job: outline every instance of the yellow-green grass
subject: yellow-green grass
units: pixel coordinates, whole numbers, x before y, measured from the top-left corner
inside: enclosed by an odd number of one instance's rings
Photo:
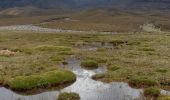
[[[36,75],[24,76],[18,76],[9,80],[7,83],[7,84],[11,89],[16,90],[28,90],[36,88],[43,88],[51,86],[61,85],[67,83],[72,82],[76,80],[76,78],[75,74],[70,71],[64,70],[54,70],[56,71],[51,71],[44,73]]]
[[[88,51],[88,52],[80,50],[75,54],[78,56],[82,59],[88,60],[88,59],[97,61],[98,60],[105,60],[107,65],[109,66],[107,71],[102,79],[102,81],[108,82],[117,81],[129,81],[130,77],[134,76],[138,76],[141,77],[145,76],[149,79],[150,79],[159,84],[162,82],[167,84],[170,76],[169,65],[170,67],[170,56],[168,52],[170,52],[170,38],[169,33],[152,33],[154,34],[148,33],[142,33],[140,34],[125,34],[109,35],[99,36],[95,39],[99,41],[97,42],[101,42],[103,41],[108,42],[112,40],[120,40],[129,42],[120,46],[113,46],[114,48],[101,47],[96,51]],[[121,67],[117,70],[111,70],[113,69],[109,67],[112,66],[117,66]],[[146,49],[140,49],[142,48],[148,48]]]
[[[131,78],[130,76],[129,83],[130,85],[136,87],[147,87],[154,86],[158,85],[158,82],[155,80],[154,79],[143,76],[132,76]]]
[[[170,100],[170,96],[166,95],[161,95],[156,99],[159,100]]]
[[[147,96],[152,97],[158,97],[160,94],[160,89],[157,87],[148,87],[150,88],[145,88],[144,90],[144,94],[147,98]]]
[[[100,65],[100,63],[104,63],[108,65],[108,69],[106,73],[104,73],[104,77],[102,77],[101,81],[109,82],[116,81],[124,81],[128,82],[132,76],[147,77],[152,80],[157,81],[159,85],[163,85],[168,86],[170,74],[170,53],[169,55],[170,49],[170,37],[169,33],[145,33],[135,34],[131,33],[127,34],[116,34],[112,35],[106,34],[94,34],[88,33],[90,34],[74,33],[69,34],[63,33],[41,33],[19,32],[0,32],[0,48],[7,48],[12,51],[20,51],[16,55],[9,57],[0,56],[0,69],[2,73],[4,84],[11,78],[15,78],[17,76],[28,75],[26,76],[42,73],[60,68],[55,66],[65,60],[70,54],[74,54],[82,61],[90,60],[97,61]],[[108,47],[103,46],[99,46],[96,51],[91,50],[87,51],[75,45],[81,41],[82,44],[90,45],[91,44],[96,45],[93,43],[104,43],[102,42],[110,43],[110,41],[116,41],[114,40],[125,41],[126,43],[119,45],[113,45]],[[59,47],[71,48],[71,52],[69,49],[66,53],[62,53],[55,49]],[[51,48],[52,47],[52,51],[36,49],[44,45]],[[121,68],[114,70],[110,69],[109,66],[117,66]]]
[[[59,95],[57,100],[80,100],[80,98],[79,94],[72,92],[69,93],[65,92],[60,94]]]
[[[98,63],[96,61],[90,60],[86,60],[88,61],[82,61],[81,64],[82,67],[88,69],[95,69],[99,67]]]

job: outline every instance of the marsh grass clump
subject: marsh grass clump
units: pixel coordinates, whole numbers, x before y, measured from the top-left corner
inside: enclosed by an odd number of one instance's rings
[[[144,94],[147,98],[147,96],[152,97],[158,97],[160,94],[160,89],[157,87],[148,87],[150,88],[145,88],[144,90]]]
[[[137,46],[141,44],[141,42],[137,41],[130,41],[126,44],[129,45],[137,45]]]
[[[59,46],[49,45],[41,45],[39,46],[38,46],[34,49],[41,51],[48,51],[53,52],[51,51],[62,52],[71,51],[71,48],[63,46]]]
[[[38,46],[34,49],[41,51],[55,51],[57,47],[58,46],[50,45],[42,45]]]
[[[114,46],[118,46],[119,45],[128,43],[128,41],[123,40],[119,40],[115,39],[117,40],[112,40],[108,42]]]
[[[51,71],[44,73],[36,75],[24,76],[18,76],[10,80],[9,81],[7,84],[11,89],[19,91],[24,90],[28,90],[36,88],[43,88],[51,86],[59,85],[59,84],[63,85],[61,84],[72,82],[76,80],[76,78],[75,74],[70,71],[66,70],[54,70],[56,71]]]
[[[141,48],[138,50],[145,51],[149,51],[152,52],[150,51],[154,52],[156,50],[154,48],[144,47],[145,48]]]
[[[170,87],[170,79],[164,79],[160,80],[160,82],[161,86],[165,87],[163,86],[167,87]]]
[[[99,73],[101,74],[96,74],[92,76],[92,79],[97,80],[101,79],[105,77],[105,74],[103,73]]]
[[[61,55],[54,55],[50,57],[51,62],[52,61],[56,61],[58,62],[64,60],[65,60],[65,56]]]
[[[166,95],[161,95],[156,99],[159,100],[170,100],[170,96]]]
[[[81,66],[84,68],[91,69],[95,69],[99,67],[98,63],[96,61],[92,60],[89,60],[81,62]]]
[[[115,71],[119,69],[120,69],[120,67],[115,65],[111,65],[113,66],[109,66],[107,69],[110,71]]]
[[[158,85],[158,82],[155,80],[148,77],[142,76],[132,76],[131,78],[130,76],[129,83],[130,85],[134,87],[140,88],[143,87],[147,87],[154,86]]]
[[[168,70],[167,69],[159,68],[160,69],[156,69],[156,72],[162,73],[166,73]]]
[[[60,94],[59,95],[57,100],[80,100],[80,97],[78,93],[71,92],[69,93],[65,92]]]
[[[0,75],[0,85],[4,84],[3,83],[3,77],[4,76]]]

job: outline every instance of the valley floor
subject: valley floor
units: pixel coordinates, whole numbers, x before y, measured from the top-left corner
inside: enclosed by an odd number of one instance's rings
[[[16,31],[15,32],[9,31],[2,31],[0,34],[0,84],[14,90],[26,90],[34,88],[41,88],[47,85],[45,83],[41,86],[37,85],[36,81],[37,77],[41,79],[45,79],[50,77],[51,80],[46,81],[52,82],[56,82],[64,81],[61,79],[55,79],[49,76],[62,74],[68,81],[74,81],[75,79],[73,74],[64,70],[61,64],[67,64],[67,58],[73,55],[81,61],[88,61],[86,60],[94,61],[101,66],[106,66],[107,71],[102,73],[97,74],[92,76],[93,79],[107,83],[115,81],[124,82],[128,82],[130,86],[137,88],[147,88],[152,86],[161,88],[169,91],[170,89],[170,37],[170,33],[142,33],[134,34],[136,33],[124,34],[94,34],[88,33],[84,34],[77,32],[69,32],[72,34],[64,33],[55,33],[51,32],[38,34],[40,32],[36,32]],[[28,81],[28,79],[30,83],[34,83],[36,84],[27,85],[23,83]],[[39,77],[41,75],[44,77]]]

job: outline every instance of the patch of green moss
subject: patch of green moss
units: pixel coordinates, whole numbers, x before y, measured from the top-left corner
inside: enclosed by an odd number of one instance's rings
[[[58,55],[53,55],[55,56],[51,56],[50,59],[52,61],[60,61],[65,60],[65,57],[61,55],[60,56]]]
[[[57,84],[62,84],[74,81],[75,79],[76,81],[76,77],[75,74],[70,71],[66,70],[54,70],[56,71],[52,71],[44,73],[38,75],[22,76],[18,76],[12,79],[7,83],[11,89],[18,90],[27,90],[35,88],[43,88],[48,86],[59,85]]]
[[[99,67],[97,66],[99,66],[97,62],[92,60],[89,60],[81,62],[81,66],[88,69],[94,69]]]
[[[145,96],[158,97],[160,94],[160,89],[157,87],[148,87],[150,88],[145,88],[144,90],[144,94]]]
[[[69,93],[65,92],[66,93],[62,93],[59,95],[57,100],[80,100],[80,98],[79,94],[72,92]]]
[[[131,78],[130,76],[129,83],[130,85],[134,87],[139,87],[137,88],[146,87],[154,86],[158,85],[158,82],[155,80],[151,78],[142,76],[132,76]]]

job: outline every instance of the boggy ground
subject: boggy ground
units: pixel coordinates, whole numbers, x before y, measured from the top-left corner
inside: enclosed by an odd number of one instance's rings
[[[132,86],[138,84],[136,87],[159,86],[162,88],[169,90],[170,84],[170,47],[170,37],[169,33],[148,33],[132,34],[134,33],[126,34],[116,34],[112,35],[106,34],[82,34],[74,33],[70,34],[60,33],[39,33],[17,32],[0,32],[0,50],[8,50],[14,54],[7,56],[2,53],[0,56],[0,84],[5,85],[10,85],[11,80],[21,76],[28,76],[37,75],[56,70],[61,70],[60,63],[65,61],[66,58],[74,54],[78,58],[83,61],[88,60],[92,60],[97,62],[100,64],[108,64],[108,71],[100,75],[96,79],[106,82],[119,81],[128,81]]]

